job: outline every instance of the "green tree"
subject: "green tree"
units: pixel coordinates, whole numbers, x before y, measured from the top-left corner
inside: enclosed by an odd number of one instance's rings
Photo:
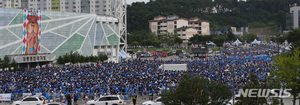
[[[133,46],[134,46],[134,48],[140,43],[138,41],[134,41],[130,44]]]
[[[102,62],[106,60],[108,60],[108,56],[103,54],[100,54],[99,57],[100,61],[102,61]]]
[[[189,42],[193,44],[197,44],[199,47],[201,43],[202,46],[204,46],[206,45],[206,42],[211,41],[212,37],[213,36],[207,35],[202,35],[196,34],[192,36],[189,40]]]
[[[208,89],[211,95],[210,94],[211,105],[221,105],[228,102],[231,97],[232,97],[232,93],[226,84],[218,83],[217,83],[214,81],[210,81],[209,86],[208,84]]]
[[[3,68],[3,61],[1,57],[0,58],[0,68]]]
[[[181,43],[183,43],[183,40],[177,36],[176,35],[174,40],[176,40],[174,42],[178,45],[176,46],[180,46]]]
[[[236,36],[233,34],[231,30],[227,33],[226,34],[227,38],[226,36],[226,41],[233,41],[234,40]]]
[[[11,65],[12,68],[13,66],[14,70],[18,70],[19,69],[17,64],[15,60],[13,58]]]
[[[199,39],[200,35],[196,34],[197,35],[193,35],[189,40],[189,44],[190,43],[195,45],[196,43],[199,47],[200,45],[200,39],[199,41],[200,37]]]
[[[245,1],[231,0],[185,0],[154,0],[147,3],[133,3],[132,5],[128,5],[127,12],[128,32],[131,33],[137,30],[142,30],[149,29],[149,20],[153,19],[153,17],[160,15],[166,16],[171,15],[175,13],[180,16],[186,18],[196,17],[200,17],[201,19],[210,21],[211,27],[227,27],[229,26],[244,27],[249,25],[251,27],[262,27],[275,23],[285,27],[286,15],[285,15],[289,10],[291,4],[296,3],[300,4],[300,0],[249,0]]]
[[[243,95],[241,95],[240,100],[241,101],[236,104],[241,105],[247,105],[251,104],[256,105],[260,105],[267,104],[267,102],[266,98],[262,97],[257,97],[259,96],[253,97],[243,97]],[[245,91],[247,91],[244,89],[267,89],[268,87],[268,86],[264,84],[260,84],[259,81],[258,77],[252,73],[251,73],[249,78],[251,82],[250,83],[245,85],[242,89]]]
[[[293,105],[295,105],[296,98],[300,92],[300,80],[299,82],[300,72],[299,68],[300,66],[300,56],[299,58],[300,52],[298,48],[295,48],[292,55],[280,55],[275,57],[273,65],[277,68],[271,71],[271,77],[274,77],[276,82],[270,82],[272,83],[279,88],[283,87],[284,88],[288,88],[292,89],[291,93],[293,96]],[[286,83],[283,85],[281,85],[281,83]]]
[[[3,62],[3,68],[6,68],[10,66],[9,64],[9,60],[10,61],[8,56],[5,56]]]
[[[220,37],[215,37],[214,36],[213,41],[218,47],[222,47],[223,46],[224,40],[225,38],[222,36],[218,36]]]
[[[248,42],[246,43],[251,43],[253,41],[258,38],[256,34],[251,33],[249,34],[245,34],[243,37],[244,40],[239,40],[242,41],[246,40]]]
[[[60,64],[64,64],[65,63],[63,58],[61,57],[63,56],[59,56],[57,60],[57,63]]]
[[[292,42],[292,46],[295,48],[300,48],[300,28],[296,28],[298,29],[293,29],[292,31],[288,33],[287,38],[289,42]]]
[[[165,92],[163,92],[162,97],[162,101],[167,105],[181,105],[181,103],[185,105],[205,105],[209,103],[209,101],[210,101],[215,104],[219,104],[227,101],[231,97],[231,93],[228,87],[224,85],[220,84],[218,84],[214,81],[210,81],[199,76],[193,75],[193,76],[186,74],[184,75],[183,75],[179,82],[179,86],[176,87],[175,90],[171,89]]]

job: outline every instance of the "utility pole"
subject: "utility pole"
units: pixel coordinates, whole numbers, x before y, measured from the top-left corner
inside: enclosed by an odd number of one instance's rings
[[[280,49],[279,51],[279,40],[281,33],[282,27],[280,25],[279,29],[280,27],[279,33],[277,37],[277,44],[278,56],[280,52],[279,53]]]

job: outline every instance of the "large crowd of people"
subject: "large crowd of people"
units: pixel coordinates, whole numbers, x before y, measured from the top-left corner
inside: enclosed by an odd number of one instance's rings
[[[268,50],[267,46],[259,46],[261,47],[249,48],[240,48],[228,50],[221,50],[221,56],[215,56],[203,59],[185,60],[169,60],[165,61],[159,58],[155,60],[137,59],[133,59],[117,63],[109,62],[98,65],[82,65],[84,66],[75,65],[60,67],[52,67],[25,69],[14,71],[2,71],[0,74],[0,93],[10,93],[15,94],[30,93],[34,94],[41,93],[46,96],[47,93],[56,94],[73,94],[77,98],[79,93],[83,95],[87,98],[92,99],[96,96],[114,94],[127,94],[131,97],[134,92],[138,92],[146,95],[153,94],[159,94],[163,91],[174,86],[173,84],[177,84],[183,74],[188,73],[194,75],[200,75],[206,78],[227,84],[232,90],[233,86],[236,91],[249,82],[248,76],[252,73],[258,76],[260,82],[262,82],[269,73],[272,67],[271,63],[273,62],[271,58],[273,54],[272,51]],[[164,63],[167,64],[188,64],[188,71],[164,71],[157,68]],[[56,99],[60,100],[61,96],[57,96]]]

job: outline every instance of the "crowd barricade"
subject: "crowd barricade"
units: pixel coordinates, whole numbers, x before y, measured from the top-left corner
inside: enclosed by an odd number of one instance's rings
[[[10,103],[11,101],[11,95],[13,94],[9,93],[1,93],[0,96],[0,105]]]

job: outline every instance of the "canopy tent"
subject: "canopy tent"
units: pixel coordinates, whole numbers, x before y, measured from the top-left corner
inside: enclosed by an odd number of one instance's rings
[[[163,64],[159,66],[159,69],[163,70],[167,70],[174,71],[172,70],[179,71],[187,71],[187,64]]]
[[[252,43],[251,41],[251,44],[260,44],[262,42],[255,39]]]
[[[243,43],[241,42],[237,39],[235,42],[233,42],[234,45],[241,44]]]
[[[126,53],[122,50],[122,51],[119,52],[119,56],[120,60],[121,63],[123,59],[128,59],[132,57],[130,55]]]
[[[289,48],[292,48],[291,43],[289,45],[285,47],[285,50],[292,50]]]
[[[210,45],[214,46],[216,44],[210,41],[209,43],[206,43],[206,45]]]

